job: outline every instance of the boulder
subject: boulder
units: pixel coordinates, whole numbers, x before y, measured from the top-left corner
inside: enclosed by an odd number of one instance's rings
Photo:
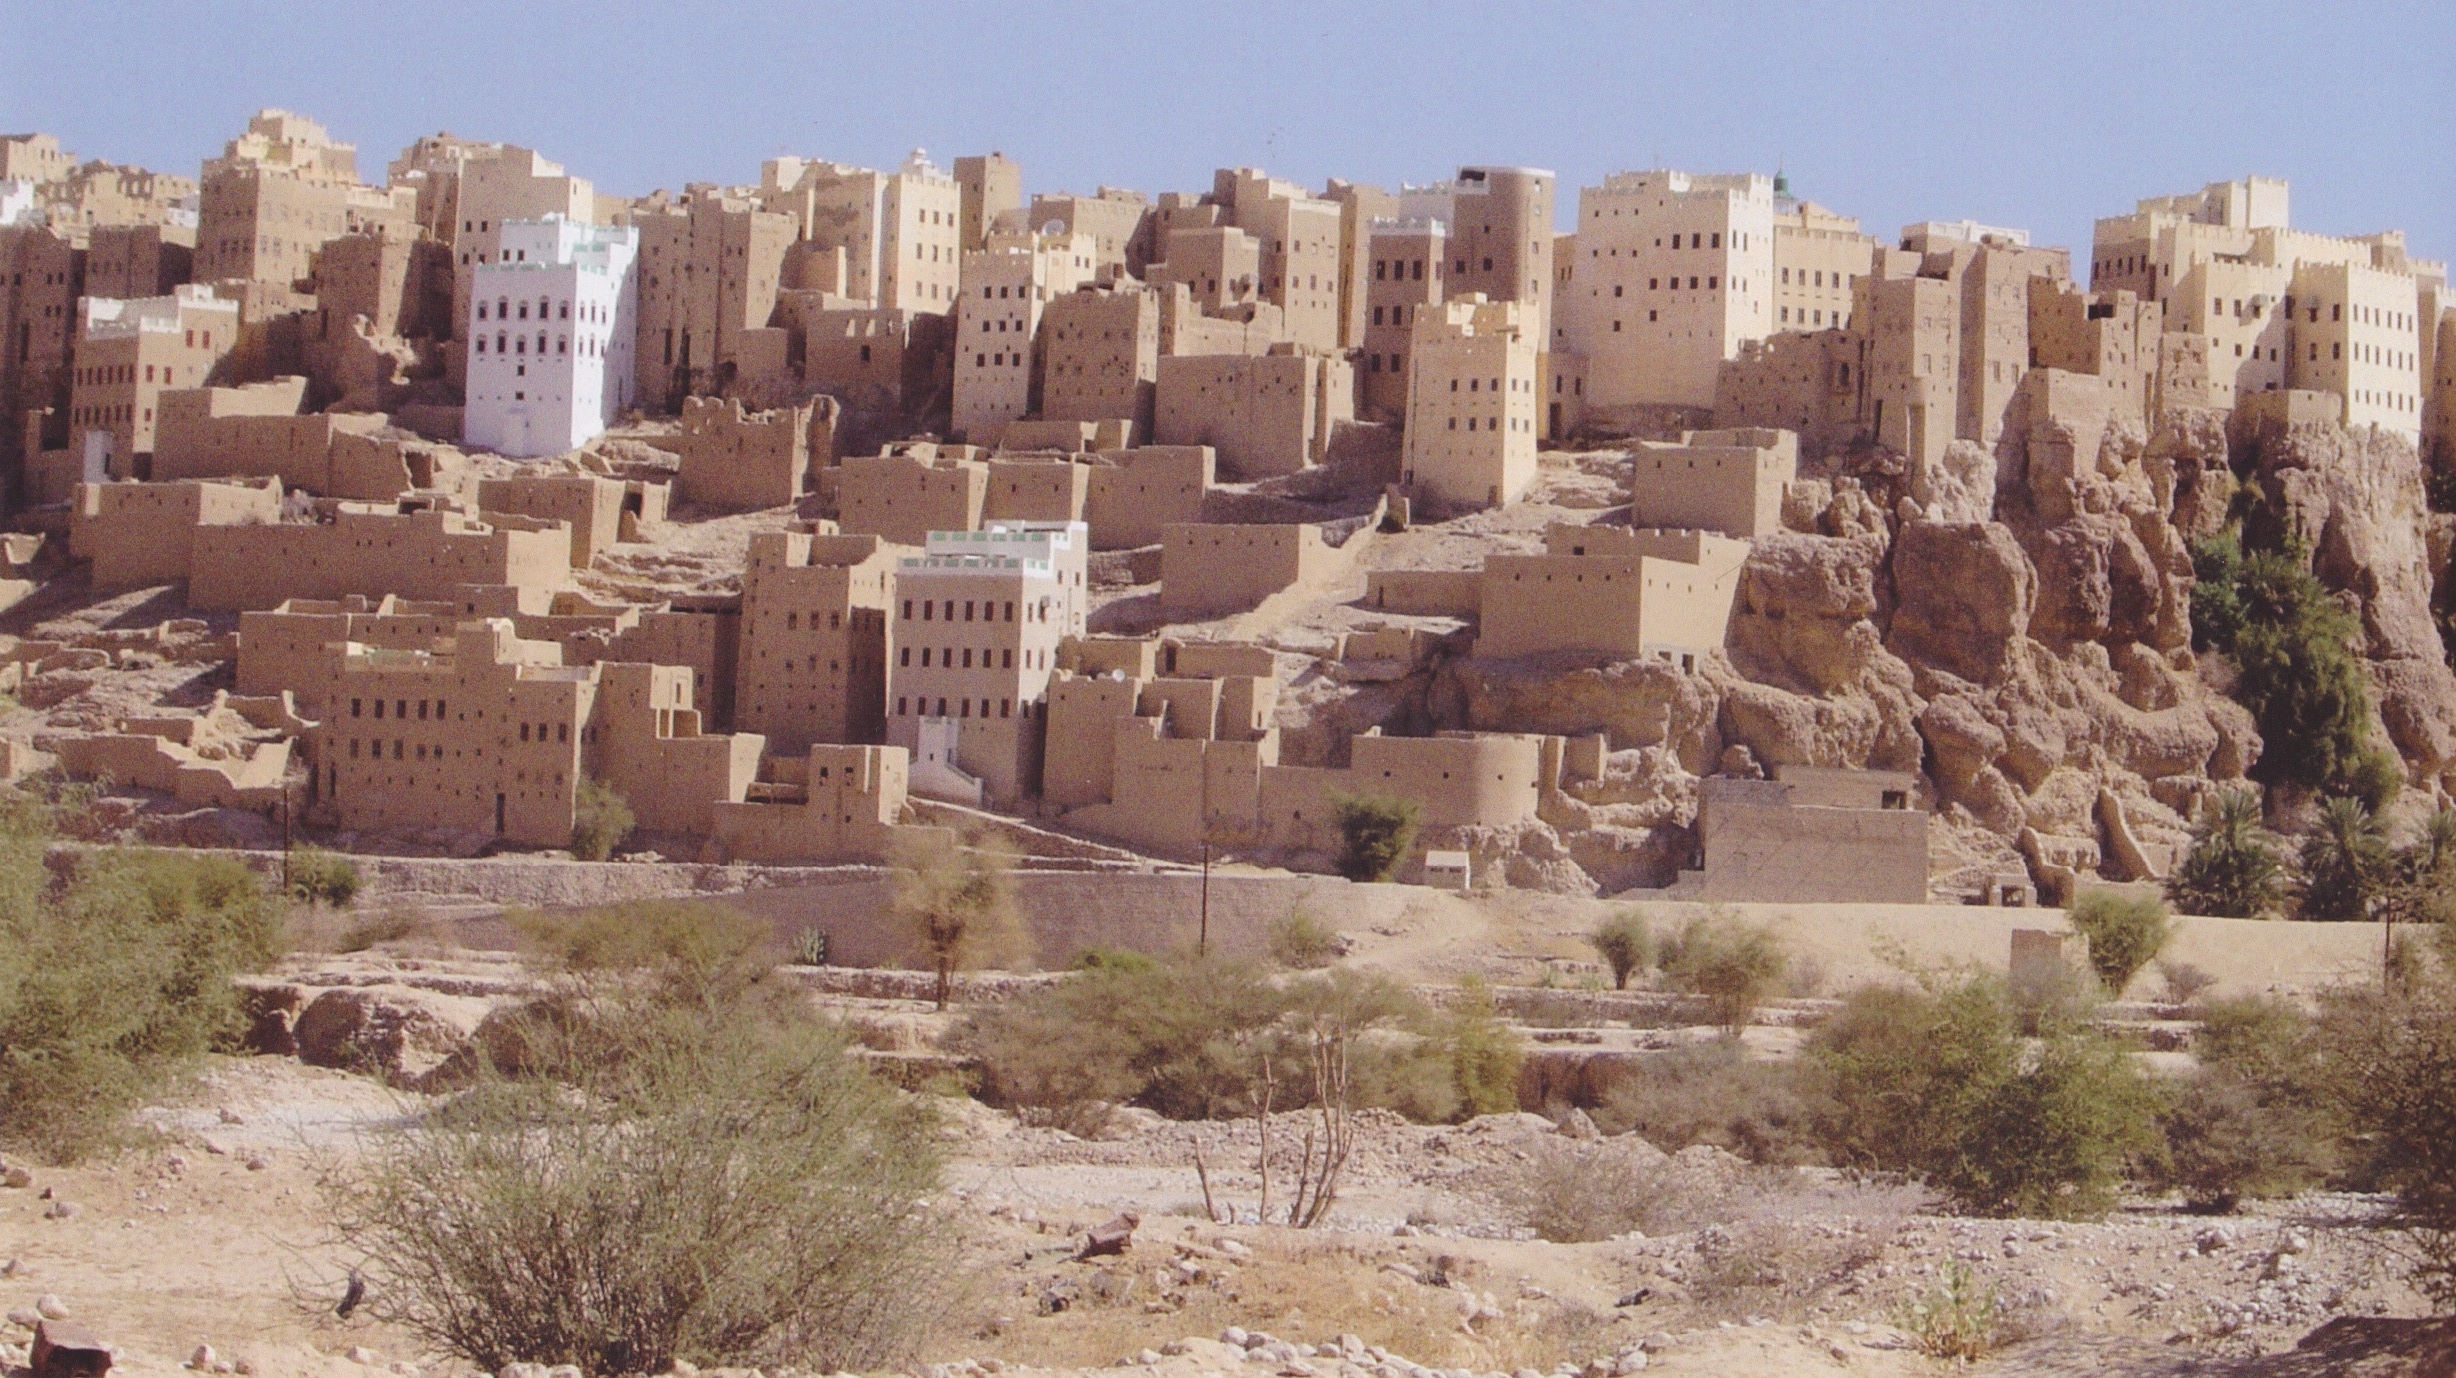
[[[1931,663],[1975,684],[1995,683],[2005,673],[2014,643],[2026,634],[2037,600],[2037,574],[2010,529],[2001,523],[1906,523],[1893,543],[1892,578],[1897,604],[1885,641],[1886,648],[1906,660]]]
[[[436,1089],[462,1074],[472,1059],[473,1037],[489,1010],[489,1001],[392,985],[336,987],[318,994],[298,1015],[292,1030],[300,1060],[313,1065],[379,1075],[397,1086],[418,1090]]]
[[[45,1319],[37,1323],[29,1355],[28,1370],[33,1378],[99,1378],[110,1371],[114,1361],[112,1348],[83,1326],[54,1319]]]

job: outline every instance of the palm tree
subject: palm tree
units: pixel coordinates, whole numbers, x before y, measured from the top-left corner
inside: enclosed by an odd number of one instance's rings
[[[2168,902],[2182,913],[2241,918],[2260,917],[2275,910],[2281,898],[2282,869],[2279,857],[2263,831],[2259,792],[2248,787],[2216,791],[2204,802],[2191,847],[2165,886]]]
[[[2305,839],[2301,850],[2302,876],[2300,917],[2320,921],[2358,921],[2370,919],[2373,905],[2393,881],[2393,858],[2383,824],[2361,801],[2347,796],[2331,796],[2321,806],[2318,828]]]

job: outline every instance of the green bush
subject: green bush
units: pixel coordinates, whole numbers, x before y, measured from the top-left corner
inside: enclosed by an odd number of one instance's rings
[[[2235,696],[2252,712],[2266,746],[2253,771],[2261,781],[2356,793],[2374,809],[2383,805],[2401,780],[2401,772],[2369,744],[2373,718],[2368,675],[2360,655],[2361,627],[2311,571],[2308,550],[2291,542],[2280,549],[2246,554],[2233,531],[2203,540],[2193,548],[2197,581],[2192,598],[2196,635],[2203,644],[2230,654],[2238,669]]]
[[[2153,1178],[2159,1185],[2181,1192],[2189,1209],[2211,1213],[2231,1212],[2243,1198],[2287,1196],[2306,1189],[2319,1181],[2329,1153],[2317,1119],[2302,1107],[2271,1103],[2257,1086],[2228,1073],[2204,1070],[2171,1088],[2157,1118],[2165,1153],[2153,1163]]]
[[[1275,1110],[1306,1105],[1305,1049],[1297,1031],[1330,1014],[1371,1032],[1345,1045],[1354,1106],[1383,1106],[1417,1120],[1438,1121],[1514,1107],[1519,1050],[1514,1036],[1473,993],[1454,1011],[1437,1011],[1387,979],[1340,969],[1274,979],[1259,965],[1214,957],[1158,962],[1146,967],[1095,966],[1026,995],[972,1012],[955,1033],[954,1044],[980,1062],[983,1098],[1051,1124],[1077,1119],[1093,1103],[1134,1104],[1178,1120],[1250,1115],[1267,1092]]]
[[[1769,927],[1742,922],[1719,911],[1691,919],[1661,949],[1660,964],[1672,989],[1706,997],[1716,1023],[1732,1033],[1745,1026],[1756,1005],[1781,987],[1789,962],[1779,939]]]
[[[1604,960],[1612,972],[1616,989],[1626,989],[1631,975],[1645,969],[1652,959],[1652,944],[1649,923],[1643,909],[1625,908],[1612,912],[1587,935],[1586,940]]]
[[[2298,909],[2300,918],[2317,921],[2362,921],[2371,918],[2374,904],[2386,896],[2394,882],[2394,859],[2384,828],[2373,811],[2355,798],[2336,796],[2323,800],[2316,829],[2304,839],[2300,856],[2302,872]]]
[[[1342,841],[1336,869],[1350,881],[1369,882],[1387,881],[1406,857],[1418,828],[1419,808],[1413,801],[1379,796],[1349,796],[1332,800],[1333,817]]]
[[[2024,1047],[2015,1010],[2000,981],[1969,975],[1927,990],[1866,988],[1852,995],[1811,1041],[1809,1055],[1826,1080],[1825,1145],[1837,1166],[1915,1173],[1973,1212],[2052,1218],[2094,1217],[2112,1208],[2127,1156],[2153,1150],[2152,1095],[2124,1050],[2081,1023],[2049,1026],[2033,1047]]]
[[[43,860],[50,827],[44,810],[10,807],[0,821],[0,1024],[0,1146],[72,1161],[109,1144],[122,1131],[128,1111],[156,1093],[188,1060],[236,1036],[242,1027],[234,974],[268,965],[279,952],[283,923],[277,902],[254,873],[233,860],[135,849],[103,849],[82,853],[62,889],[52,890]]]
[[[2218,790],[2205,801],[2193,830],[2193,843],[2164,886],[2168,901],[2184,913],[2235,918],[2258,918],[2274,913],[2284,897],[2284,869],[2277,853],[2264,834],[2257,792],[2244,787]]]
[[[287,863],[291,895],[302,902],[337,908],[351,904],[361,887],[361,878],[355,863],[348,857],[320,848],[310,846],[293,849]]]
[[[2096,888],[2081,895],[2067,912],[2070,925],[2087,940],[2089,964],[2109,997],[2119,999],[2136,973],[2155,959],[2172,936],[2172,923],[2163,903],[2156,898]]]
[[[514,1363],[573,1364],[592,1375],[663,1372],[678,1362],[818,1370],[893,1367],[940,1316],[936,1284],[951,1263],[943,1229],[928,1209],[939,1177],[931,1116],[862,1071],[838,1033],[814,1017],[735,937],[714,942],[649,912],[650,937],[624,941],[614,917],[564,928],[569,1000],[592,1010],[590,1055],[545,1057],[496,1067],[417,1132],[371,1131],[356,1170],[329,1179],[331,1218],[368,1282],[373,1312],[488,1371]],[[537,1017],[528,1047],[554,1046],[569,1030],[561,1010]],[[644,961],[645,974],[597,964]],[[712,986],[711,968],[739,978]]]
[[[1095,946],[1078,952],[1068,968],[1077,971],[1116,970],[1147,972],[1156,970],[1159,965],[1158,959],[1135,950],[1110,946]]]
[[[1818,1125],[1826,1112],[1813,1067],[1753,1058],[1735,1040],[1719,1039],[1648,1056],[1611,1084],[1592,1116],[1609,1133],[1632,1132],[1669,1153],[1698,1143],[1718,1147],[1763,1165],[1816,1165],[1826,1160]]]
[[[571,844],[571,850],[575,858],[588,861],[606,861],[633,831],[636,820],[626,800],[606,782],[584,775],[578,784]]]
[[[1340,954],[1340,936],[1301,906],[1268,922],[1266,934],[1266,948],[1272,962],[1280,967],[1293,970],[1317,969],[1329,965]]]
[[[2429,973],[2414,981],[2335,990],[2324,1002],[2316,1031],[2327,1092],[2348,1133],[2349,1145],[2362,1151],[2355,1184],[2395,1193],[2390,1224],[2407,1236],[2410,1279],[2442,1310],[2456,1304],[2456,987],[2444,973]]]

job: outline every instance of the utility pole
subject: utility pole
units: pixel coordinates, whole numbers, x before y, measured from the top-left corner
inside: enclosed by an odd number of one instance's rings
[[[292,869],[293,833],[293,803],[289,789],[285,786],[281,796],[283,840],[282,873],[282,888],[285,896],[292,893],[293,885]]]
[[[1206,838],[1202,843],[1202,861],[1200,891],[1200,906],[1198,936],[1198,957],[1207,956],[1208,904],[1211,846]]]

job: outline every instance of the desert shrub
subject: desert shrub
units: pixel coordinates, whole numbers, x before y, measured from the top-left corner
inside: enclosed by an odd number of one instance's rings
[[[1247,1113],[1258,1042],[1283,1009],[1280,994],[1257,966],[1214,957],[1200,960],[1097,966],[1024,996],[976,1011],[958,1028],[954,1041],[982,1063],[984,1096],[1036,1115],[1056,1115],[1090,1101],[1140,1104],[1172,1118],[1203,1119]]]
[[[1557,1243],[1596,1242],[1637,1230],[1658,1228],[1675,1189],[1665,1181],[1658,1163],[1636,1146],[1608,1140],[1584,1143],[1556,1139],[1540,1141],[1531,1148],[1526,1162],[1502,1185],[1503,1208],[1540,1238]]]
[[[943,1233],[925,1211],[939,1178],[928,1115],[859,1069],[838,1033],[759,979],[708,1006],[673,998],[695,982],[651,967],[652,980],[573,978],[578,998],[602,1004],[597,1024],[619,1038],[621,1057],[553,1060],[530,1069],[496,1069],[422,1128],[371,1131],[357,1170],[331,1175],[330,1218],[366,1278],[375,1313],[489,1371],[513,1363],[574,1364],[593,1375],[666,1371],[674,1362],[877,1369],[902,1358],[935,1315],[932,1282],[944,1273]]]
[[[937,974],[936,1007],[947,1008],[954,974],[958,969],[987,962],[1019,959],[1029,945],[1013,895],[1013,856],[991,839],[976,839],[969,845],[946,831],[918,830],[899,838],[894,854],[895,876],[890,904],[893,920],[903,929],[913,953]]]
[[[2217,790],[2203,804],[2193,830],[2193,843],[2164,885],[2168,901],[2184,913],[2253,919],[2275,912],[2283,898],[2285,873],[2280,859],[2263,830],[2258,795],[2249,788]]]
[[[1337,933],[1300,905],[1284,915],[1269,921],[1266,931],[1266,949],[1272,962],[1280,967],[1293,970],[1317,969],[1329,965],[1339,955],[1340,939]]]
[[[1631,907],[1617,910],[1603,920],[1587,935],[1586,940],[1611,969],[1616,989],[1626,989],[1630,975],[1645,970],[1652,958],[1652,944],[1648,921],[1644,911]]]
[[[1079,971],[1118,970],[1147,973],[1156,970],[1160,964],[1157,958],[1131,949],[1109,946],[1095,946],[1081,950],[1068,965],[1071,970]]]
[[[2298,908],[2299,917],[2316,921],[2361,921],[2370,918],[2374,904],[2384,897],[2394,882],[2394,857],[2383,825],[2372,810],[2355,798],[2334,795],[2322,802],[2316,828],[2305,838],[2300,855],[2302,871]]]
[[[2362,1160],[2357,1164],[2359,1184],[2395,1193],[2390,1223],[2405,1235],[2410,1279],[2443,1310],[2456,1303],[2456,984],[2435,972],[2417,980],[2336,990],[2324,1001],[2316,1029],[2326,1087]]]
[[[2163,996],[2168,1003],[2188,1006],[2217,984],[2217,977],[2195,964],[2171,959],[2161,959],[2157,964],[2161,979]]]
[[[1896,1316],[1896,1325],[1911,1336],[1921,1351],[1931,1357],[1961,1363],[1976,1362],[2002,1344],[2000,1302],[1994,1284],[1982,1284],[1965,1262],[1950,1260],[1944,1264],[1933,1287],[1902,1304]]]
[[[635,816],[623,796],[607,783],[594,777],[582,776],[577,787],[571,843],[571,850],[575,858],[588,861],[605,861],[628,838],[636,823]]]
[[[1828,1081],[1822,1138],[1836,1165],[1920,1175],[1967,1211],[2070,1219],[2100,1215],[2112,1206],[2127,1155],[2152,1150],[2152,1097],[2133,1062],[2112,1042],[2078,1021],[2045,1025],[2034,1047],[2024,1047],[2017,1013],[2000,981],[1971,974],[1924,989],[1868,988],[1855,993],[1811,1041],[1809,1055]]]
[[[70,1162],[116,1139],[130,1110],[160,1089],[189,1060],[239,1033],[242,1023],[232,975],[269,964],[280,949],[283,924],[278,904],[253,871],[230,859],[131,849],[86,852],[62,888],[51,888],[42,857],[50,826],[43,809],[0,814],[0,1145]]]
[[[1789,962],[1778,937],[1766,926],[1744,923],[1722,912],[1691,918],[1660,950],[1662,972],[1674,989],[1706,997],[1717,1025],[1733,1033],[1745,1025],[1755,1006],[1780,987]]]
[[[390,908],[378,913],[364,916],[348,923],[334,939],[332,951],[343,954],[361,952],[380,945],[404,942],[433,935],[434,926],[426,916],[416,911],[403,908]]]
[[[1333,818],[1342,842],[1336,869],[1350,881],[1375,882],[1387,880],[1407,854],[1417,832],[1419,809],[1413,801],[1379,796],[1347,796],[1332,800]]]
[[[2074,930],[2087,940],[2089,964],[2108,996],[2119,999],[2135,974],[2155,958],[2171,938],[2172,921],[2163,903],[2154,897],[2096,888],[2082,894],[2068,910],[2068,920]]]
[[[2214,1213],[2231,1212],[2243,1198],[2291,1195],[2318,1182],[2327,1158],[2327,1146],[2319,1136],[2317,1119],[2300,1106],[2274,1103],[2253,1083],[2223,1071],[2203,1071],[2171,1087],[2157,1117],[2165,1153],[2153,1159],[2153,1179],[2161,1186],[2181,1192],[2189,1209]]]
[[[361,879],[354,861],[343,855],[312,846],[293,849],[288,860],[291,895],[302,902],[339,908],[350,904],[361,887]]]
[[[1252,1114],[1266,1094],[1275,1110],[1303,1109],[1312,1093],[1305,1069],[1314,1030],[1336,1028],[1353,1108],[1381,1106],[1418,1120],[1436,1121],[1513,1108],[1519,1052],[1515,1038],[1483,1002],[1439,1012],[1384,977],[1339,969],[1274,979],[1258,965],[1212,957],[1090,968],[1024,996],[975,1011],[957,1028],[953,1043],[981,1063],[983,1097],[1046,1123],[1061,1123],[1093,1102],[1140,1105],[1173,1119],[1229,1118]]]
[[[1825,1157],[1817,1136],[1822,1097],[1810,1070],[1798,1064],[1755,1060],[1734,1040],[1715,1040],[1649,1056],[1609,1087],[1593,1114],[1599,1126],[1612,1133],[1633,1132],[1667,1152],[1702,1143],[1722,1148],[1761,1165],[1816,1164]]]

